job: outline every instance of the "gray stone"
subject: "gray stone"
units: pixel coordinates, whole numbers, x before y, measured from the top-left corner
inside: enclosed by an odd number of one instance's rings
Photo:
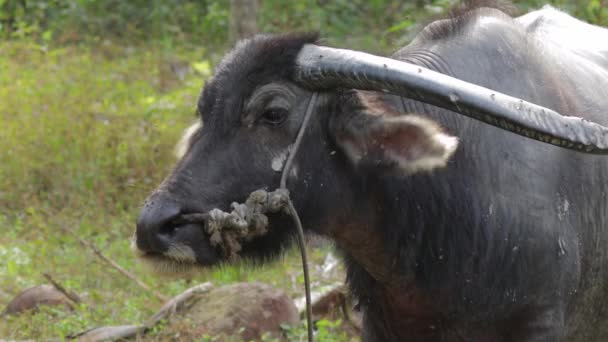
[[[63,306],[67,309],[73,309],[73,305],[66,295],[61,292],[51,285],[41,285],[32,287],[25,290],[16,296],[7,306],[2,314],[5,315],[18,314],[37,309],[40,305],[55,306]]]
[[[283,291],[266,284],[256,283],[239,283],[214,289],[202,295],[186,309],[170,318],[167,327],[163,330],[163,334],[177,334],[184,339],[186,334],[193,338],[204,336],[238,336],[244,340],[257,340],[266,333],[279,338],[283,325],[295,325],[300,323],[298,311],[294,303]]]

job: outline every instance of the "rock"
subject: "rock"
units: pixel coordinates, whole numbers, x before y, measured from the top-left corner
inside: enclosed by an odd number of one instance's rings
[[[25,290],[16,296],[7,306],[3,314],[9,315],[14,314],[19,314],[28,311],[37,309],[40,305],[55,306],[63,306],[68,309],[73,309],[72,303],[68,297],[51,285],[40,285],[38,286],[32,287]]]
[[[70,335],[69,338],[75,338],[79,341],[93,342],[109,340],[126,339],[153,341],[186,341],[199,340],[214,337],[213,341],[245,341],[258,340],[265,335],[281,338],[283,325],[294,325],[300,323],[298,311],[293,301],[281,291],[265,284],[257,283],[239,283],[214,289],[211,283],[204,283],[189,289],[166,302],[160,310],[143,325],[130,325],[101,327]],[[153,334],[149,334],[161,322],[166,322]]]
[[[189,307],[200,298],[200,296],[210,291],[214,286],[210,283],[203,283],[190,288],[164,303],[160,310],[148,320],[145,324],[139,325],[106,326],[88,329],[82,332],[74,333],[67,336],[68,340],[76,339],[83,342],[96,342],[132,339],[144,334],[162,321],[166,320],[173,315],[180,315],[184,309]],[[173,340],[179,340],[177,337]],[[145,339],[150,341],[150,338]]]
[[[67,336],[69,340],[75,339],[79,342],[89,342],[112,341],[122,340],[131,338],[144,331],[146,327],[139,325],[126,325],[124,326],[114,326],[95,328],[79,333]]]
[[[170,318],[167,326],[163,331],[163,335],[168,334],[175,339],[199,338],[203,336],[218,336],[222,337],[237,336],[244,340],[259,340],[265,333],[280,338],[283,325],[297,325],[300,321],[298,311],[293,301],[280,290],[266,284],[256,283],[238,283],[214,289],[204,294],[188,308],[184,308],[181,313],[177,313]]]

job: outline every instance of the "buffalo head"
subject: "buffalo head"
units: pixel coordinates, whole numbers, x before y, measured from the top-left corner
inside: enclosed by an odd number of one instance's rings
[[[272,190],[278,187],[282,170],[313,93],[320,93],[313,109],[313,116],[288,178],[288,189],[307,229],[340,241],[347,235],[380,224],[382,209],[376,200],[377,179],[388,174],[400,177],[444,166],[456,148],[457,140],[431,121],[417,115],[401,115],[401,99],[389,92],[434,105],[455,113],[463,114],[524,136],[564,147],[602,153],[608,150],[605,142],[597,137],[608,136],[607,128],[576,118],[564,117],[553,111],[411,64],[352,51],[327,48],[316,45],[316,35],[300,35],[258,36],[240,43],[219,65],[212,79],[205,85],[198,103],[198,121],[183,139],[180,159],[172,172],[146,201],[137,222],[134,245],[142,258],[154,261],[168,270],[196,265],[212,265],[225,259],[212,245],[199,224],[179,224],[182,215],[207,212],[214,208],[228,210],[230,203],[243,201],[252,191],[262,188]],[[294,231],[290,220],[281,213],[270,217],[269,233],[244,244],[241,257],[264,259],[280,253],[290,241]]]
[[[457,139],[445,133],[430,120],[411,115],[402,116],[392,106],[377,95],[348,89],[316,89],[298,82],[293,76],[297,57],[303,45],[315,43],[315,35],[286,35],[282,36],[259,36],[239,44],[219,65],[213,78],[206,83],[198,103],[199,121],[188,130],[178,148],[180,157],[173,171],[147,199],[138,219],[134,246],[143,258],[155,262],[164,269],[181,268],[190,265],[211,265],[222,261],[223,257],[210,243],[201,226],[196,224],[176,225],[181,215],[207,212],[214,208],[227,210],[231,202],[241,202],[254,190],[264,188],[271,190],[279,186],[281,172],[306,110],[312,92],[320,91],[319,99],[314,106],[314,114],[288,178],[288,188],[306,227],[319,234],[334,235],[339,227],[374,220],[374,200],[371,196],[374,177],[386,173],[407,174],[443,166],[457,147]],[[294,231],[290,219],[280,213],[270,217],[269,233],[244,245],[240,256],[248,258],[267,258],[280,252],[290,241]]]

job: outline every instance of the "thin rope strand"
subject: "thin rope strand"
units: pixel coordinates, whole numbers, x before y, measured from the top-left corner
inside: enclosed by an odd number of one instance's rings
[[[301,126],[295,141],[292,147],[281,177],[280,184],[280,188],[286,188],[287,177],[291,168],[296,155],[300,145],[309,122],[312,115],[314,105],[317,101],[318,93],[314,92],[309,101],[307,106],[307,110]]]
[[[307,320],[308,342],[314,342],[314,337],[312,319],[312,307],[311,302],[310,279],[307,258],[307,254],[305,246],[304,234],[302,224],[298,214],[291,200],[290,196],[287,196],[287,202],[290,216],[292,217],[297,229],[298,243],[301,255],[305,286],[306,308]],[[313,108],[317,100],[318,93],[314,91],[308,103],[306,112],[301,126],[295,141],[289,154],[287,162],[283,170],[280,183],[280,188],[287,190],[286,184],[288,175],[294,160],[302,141],[307,127],[313,112]]]

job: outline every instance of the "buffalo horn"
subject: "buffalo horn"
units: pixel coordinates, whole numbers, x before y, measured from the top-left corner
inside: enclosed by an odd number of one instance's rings
[[[473,84],[412,64],[356,51],[324,47],[310,44],[303,47],[296,60],[295,80],[303,85],[314,89],[347,88],[387,92],[447,109],[529,138],[565,148],[593,154],[608,154],[608,128],[578,117],[562,115],[550,109]]]

